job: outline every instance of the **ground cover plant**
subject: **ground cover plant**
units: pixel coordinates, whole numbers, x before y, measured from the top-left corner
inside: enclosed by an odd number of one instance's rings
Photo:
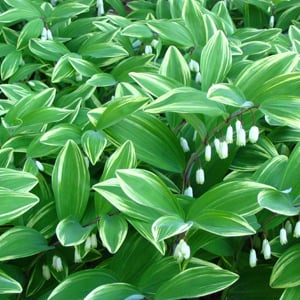
[[[5,0],[0,2],[0,92],[0,299],[156,299],[248,299],[289,300],[300,299],[300,223],[299,219],[300,191],[300,87],[299,57],[300,49],[300,6],[297,0],[272,1],[156,0],[146,1],[96,0]]]

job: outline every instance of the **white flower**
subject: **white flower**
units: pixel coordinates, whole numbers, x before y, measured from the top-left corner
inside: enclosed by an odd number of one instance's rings
[[[41,35],[41,39],[42,41],[46,41],[47,39],[47,28],[43,27]]]
[[[287,230],[285,228],[281,228],[280,231],[280,241],[281,245],[284,245],[288,243],[287,234]]]
[[[80,256],[79,250],[75,245],[74,258],[74,262],[77,263],[81,263],[82,261],[81,254]]]
[[[205,180],[205,177],[204,170],[201,168],[197,170],[196,173],[196,180],[197,184],[203,184]]]
[[[144,52],[147,56],[147,54],[152,54],[153,50],[152,52],[152,46],[150,45],[146,45],[144,51]]]
[[[97,0],[96,5],[98,7],[104,6],[103,5],[103,0]]]
[[[81,73],[76,72],[76,74],[75,78],[77,82],[83,81],[82,80],[83,78]]]
[[[201,83],[202,81],[202,76],[200,72],[197,72],[195,76],[195,82],[197,83]]]
[[[44,171],[44,167],[43,167],[42,163],[37,160],[36,159],[35,163],[38,169],[43,172]]]
[[[275,23],[275,19],[274,15],[271,15],[270,17],[269,24],[269,28],[273,28]]]
[[[208,163],[211,159],[211,147],[208,143],[208,145],[206,145],[205,150],[205,159]]]
[[[100,16],[104,14],[104,7],[103,0],[97,0],[97,1],[96,5],[98,9],[97,11],[97,15]]]
[[[251,268],[252,266],[252,268],[256,266],[257,264],[257,257],[255,249],[252,248],[250,251],[249,260],[249,264]]]
[[[179,263],[180,263],[184,260],[186,260],[190,258],[190,248],[186,242],[182,239],[180,241],[175,248],[174,252],[174,256]]]
[[[47,40],[53,40],[53,36],[51,30],[49,29],[47,29]]]
[[[88,252],[92,249],[92,245],[90,236],[88,237],[87,238],[85,242],[84,248],[86,252]]]
[[[51,276],[50,270],[48,266],[49,265],[42,265],[42,274],[45,280],[49,280]]]
[[[200,68],[199,63],[192,59],[191,59],[189,63],[189,67],[192,72],[194,72],[198,73],[200,70]]]
[[[191,197],[193,197],[193,190],[191,186],[189,186],[185,189],[184,194],[185,195]]]
[[[97,248],[97,238],[95,233],[94,233],[92,234],[91,235],[91,244],[92,248],[95,248],[93,249]]]
[[[217,138],[215,138],[214,141],[214,145],[217,153],[219,153],[220,149],[220,140]]]
[[[245,146],[246,144],[246,133],[244,129],[242,128],[240,128],[237,132],[237,136],[236,145],[239,146]]]
[[[236,120],[235,127],[237,134],[238,132],[242,127],[242,124],[240,120]]]
[[[53,255],[52,264],[53,268],[58,272],[59,272],[63,271],[63,267],[61,258],[60,257],[55,255],[54,257]]]
[[[264,257],[266,260],[271,258],[271,249],[269,241],[266,239],[263,240],[262,248],[262,252],[264,256]]]
[[[228,144],[234,143],[233,142],[233,128],[230,124],[227,128],[226,133],[226,137],[225,139]]]
[[[256,143],[259,137],[259,128],[256,126],[252,126],[249,131],[249,141],[252,143]]]
[[[180,143],[182,148],[184,152],[189,152],[190,150],[187,140],[185,138],[181,137],[180,139]]]
[[[55,6],[57,1],[58,0],[51,0],[52,7],[53,6]]]
[[[219,154],[218,152],[220,159],[226,159],[228,156],[228,145],[226,141],[221,141],[223,142],[220,142],[219,150]]]
[[[296,226],[295,224],[294,232],[293,236],[296,238],[299,238],[300,236],[300,221],[297,221]]]
[[[151,46],[156,49],[159,43],[160,42],[156,39],[153,39],[151,42]]]
[[[287,220],[285,224],[285,228],[288,234],[292,233],[293,230],[291,221],[289,220]]]

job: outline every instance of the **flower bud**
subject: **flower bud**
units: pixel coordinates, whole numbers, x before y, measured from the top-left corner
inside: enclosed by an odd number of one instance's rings
[[[266,239],[264,239],[263,242],[262,248],[262,252],[264,256],[264,257],[266,260],[271,258],[271,249],[269,241]]]
[[[295,224],[294,232],[293,236],[296,238],[299,238],[300,236],[300,221],[297,221],[296,226]]]
[[[291,221],[289,220],[288,219],[285,223],[285,227],[286,231],[288,234],[292,233],[293,230]]]
[[[81,73],[76,72],[75,78],[77,82],[83,81],[82,80],[83,78]]]
[[[226,159],[228,156],[228,145],[226,141],[221,141],[223,142],[220,142],[219,150],[219,154],[218,152],[220,159]]]
[[[193,197],[193,190],[191,186],[189,186],[185,189],[184,194],[185,195],[191,197]]]
[[[51,277],[50,269],[49,269],[48,265],[42,265],[42,274],[45,280],[49,280]]]
[[[105,13],[104,11],[104,7],[103,0],[97,0],[97,4],[96,5],[98,9],[97,10],[97,16],[100,16],[104,14]]]
[[[44,171],[44,167],[43,167],[42,163],[37,160],[36,159],[35,163],[38,169],[43,172]]]
[[[157,39],[153,39],[151,42],[151,46],[156,49],[158,47],[159,41]]]
[[[256,143],[259,137],[259,128],[256,126],[252,126],[249,131],[249,141],[252,143]]]
[[[240,120],[236,120],[235,126],[236,130],[237,134],[238,132],[242,127],[242,124]]]
[[[52,264],[53,268],[58,272],[59,272],[63,271],[63,267],[61,258],[60,257],[55,255],[54,257],[53,255]]]
[[[81,254],[80,256],[79,250],[75,245],[74,256],[74,262],[77,263],[81,263],[82,261]]]
[[[47,40],[53,40],[53,36],[51,30],[49,29],[47,29]]]
[[[269,24],[269,28],[273,28],[275,23],[275,19],[274,15],[271,15],[270,17]]]
[[[191,59],[189,63],[189,67],[192,72],[194,72],[198,73],[200,70],[200,68],[199,63],[192,59]]]
[[[219,153],[220,149],[220,140],[217,138],[215,138],[214,141],[214,145],[217,153]]]
[[[252,248],[250,251],[249,260],[249,264],[251,268],[252,266],[252,268],[256,266],[257,264],[257,257],[255,249]]]
[[[87,238],[85,242],[84,248],[86,252],[88,252],[92,249],[91,240],[90,236],[88,237]]]
[[[200,72],[197,72],[195,78],[195,82],[197,83],[201,83],[202,81],[202,76]]]
[[[196,183],[199,184],[203,184],[205,180],[205,177],[204,170],[201,168],[197,170],[196,173]]]
[[[280,244],[283,245],[287,244],[288,242],[287,236],[287,232],[285,228],[281,228],[280,231]]]
[[[211,147],[208,143],[208,145],[206,145],[205,150],[205,159],[208,163],[211,159]]]
[[[190,248],[188,244],[182,239],[180,241],[175,248],[174,252],[174,256],[176,260],[180,263],[184,260],[186,260],[190,258]]]
[[[147,56],[147,54],[152,54],[153,50],[152,52],[152,46],[150,45],[146,45],[144,51],[144,52]]]
[[[41,39],[42,41],[46,41],[47,39],[47,28],[43,27],[41,35]]]
[[[226,137],[225,139],[228,144],[234,143],[233,142],[233,128],[230,124],[227,128],[226,133]]]
[[[180,139],[180,143],[182,148],[184,152],[189,152],[190,150],[187,140],[185,138],[181,137]]]
[[[95,248],[93,249],[97,248],[97,238],[95,233],[94,233],[92,234],[91,235],[91,244],[92,248]]]
[[[237,136],[236,145],[239,146],[245,146],[246,144],[246,133],[244,129],[242,128],[240,128],[237,132]]]

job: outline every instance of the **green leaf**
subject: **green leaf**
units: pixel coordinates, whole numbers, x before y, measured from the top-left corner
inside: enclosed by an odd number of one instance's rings
[[[157,97],[161,96],[166,93],[176,88],[181,86],[181,84],[171,78],[164,76],[156,74],[148,73],[139,73],[131,72],[129,75],[137,84],[147,92]]]
[[[92,300],[101,299],[105,300],[118,299],[128,299],[130,298],[138,300],[139,298],[140,300],[144,299],[144,295],[140,294],[140,292],[132,285],[125,283],[112,283],[110,284],[106,284],[98,287],[88,294],[85,298],[85,300]]]
[[[82,227],[80,223],[76,220],[71,217],[67,217],[59,222],[56,228],[56,234],[59,241],[63,246],[73,246],[78,245],[83,243],[89,235],[95,226],[96,225],[93,225]]]
[[[223,107],[220,105],[207,99],[206,93],[190,87],[182,87],[173,89],[155,100],[145,107],[145,112],[156,113],[166,112],[187,113],[199,113],[204,114],[210,116],[218,116],[224,114]]]
[[[281,74],[289,73],[294,70],[294,69],[297,64],[297,57],[294,53],[290,52],[283,53],[274,55],[258,60],[251,64],[242,71],[238,76],[235,81],[235,85],[243,91],[248,100],[251,100],[257,96],[257,89],[253,89],[254,86],[258,87],[262,86],[269,80]]]
[[[203,211],[197,216],[192,219],[200,229],[222,236],[230,237],[234,236],[238,236],[251,235],[256,233],[255,229],[250,226],[246,219],[236,214],[228,211],[212,210]]]
[[[81,3],[71,2],[69,3],[61,3],[55,7],[50,16],[51,19],[64,19],[71,18],[78,15],[88,11],[89,10],[89,6]]]
[[[16,227],[9,229],[4,233],[0,237],[0,242],[1,246],[0,251],[0,261],[2,261],[21,258],[31,256],[38,253],[52,249],[52,247],[48,246],[47,242],[43,236],[37,231],[31,228],[26,227],[22,226],[16,226]]]
[[[77,73],[81,74],[83,76],[89,77],[94,76],[94,74],[99,72],[99,70],[97,67],[97,66],[90,62],[79,57],[73,56],[69,56],[68,59],[73,68],[75,69]]]
[[[88,157],[92,164],[93,165],[95,165],[98,161],[102,153],[106,146],[107,142],[107,141],[103,132],[97,131],[89,130],[84,132],[81,138],[81,142],[83,149],[85,153]]]
[[[29,43],[29,48],[32,53],[38,57],[44,60],[50,61],[54,61],[55,62],[59,60],[61,56],[65,55],[65,54],[69,53],[69,50],[61,43],[57,41],[52,40],[48,40],[44,41],[37,39],[31,39]]]
[[[229,44],[227,39],[222,31],[217,31],[209,40],[203,49],[201,56],[200,63],[200,67],[202,75],[202,90],[207,91],[211,85],[217,83],[222,82],[225,78],[231,67],[232,63],[232,59]]]
[[[272,272],[270,279],[270,286],[273,288],[289,288],[299,286],[300,282],[300,276],[298,270],[297,272],[300,261],[300,245],[296,244],[283,253],[274,266]]]
[[[20,64],[22,60],[22,53],[19,51],[15,50],[15,51],[10,52],[3,60],[1,64],[1,70],[0,68],[1,78],[3,81],[9,78],[16,73],[16,72],[19,68]]]
[[[176,47],[172,46],[170,46],[166,52],[163,59],[162,64],[161,62],[159,73],[164,76],[175,79],[176,80],[186,86],[190,85],[191,77],[189,67],[186,61],[180,52]]]
[[[115,99],[107,103],[104,111],[102,107],[93,111],[89,112],[90,116],[94,112],[100,112],[96,125],[96,129],[104,129],[113,125],[119,122],[140,108],[148,99],[144,97],[125,96],[120,98]]]
[[[193,224],[193,222],[185,222],[181,217],[177,216],[163,216],[158,219],[152,224],[152,232],[153,236],[156,241],[161,241],[168,238],[185,232],[189,230]]]
[[[272,187],[267,185],[262,184],[251,181],[241,181],[233,181],[221,183],[212,188],[206,192],[194,201],[189,210],[187,217],[188,220],[192,220],[197,219],[201,211],[208,209],[213,209],[231,212],[237,214],[241,216],[245,216],[252,215],[261,210],[261,208],[257,201],[257,196],[259,192],[265,189],[272,189]]]
[[[48,131],[41,136],[40,138],[40,142],[47,145],[54,146],[63,146],[68,140],[72,140],[77,143],[79,144],[81,141],[81,133],[80,129],[76,126],[71,124],[60,124],[53,127]]]
[[[161,121],[157,118],[148,114],[140,113],[142,112],[133,114],[115,125],[106,129],[107,136],[113,143],[118,145],[123,144],[126,140],[131,140],[134,146],[138,159],[162,169],[177,173],[182,171],[184,167],[184,154],[176,137],[170,129]]]
[[[288,194],[281,192],[277,190],[264,190],[266,191],[261,191],[258,195],[258,202],[260,206],[280,215],[291,216],[299,215],[300,209],[294,206]]]
[[[190,298],[203,296],[215,293],[226,288],[231,285],[238,280],[239,276],[236,274],[225,270],[202,266],[188,269],[180,273],[161,285],[156,294],[155,299],[160,300],[168,300]]]
[[[0,187],[3,188],[12,190],[18,192],[29,192],[32,188],[36,186],[38,182],[38,179],[33,175],[27,172],[5,168],[0,168]]]
[[[117,82],[113,76],[111,74],[107,73],[101,73],[99,74],[94,74],[91,78],[87,80],[87,84],[98,87],[104,87],[113,86],[117,84]]]
[[[135,37],[141,39],[145,39],[145,38],[149,39],[153,38],[153,34],[151,31],[145,24],[134,23],[127,26],[122,30],[122,35],[131,37]]]
[[[209,89],[207,93],[207,98],[210,100],[221,103],[225,105],[227,105],[237,107],[241,107],[250,106],[248,105],[252,103],[247,101],[242,91],[232,84],[213,84]]]
[[[123,170],[119,170],[116,172],[118,180],[122,189],[126,195],[138,204],[148,207],[153,208],[165,214],[174,215],[181,215],[182,212],[176,197],[172,194],[162,180],[155,174],[145,170],[137,169],[125,169]]]
[[[281,295],[280,300],[289,300],[296,299],[300,297],[300,286],[296,286],[294,287],[285,289],[284,293]]]
[[[37,38],[40,36],[44,26],[44,24],[42,20],[38,18],[30,21],[23,27],[18,38],[17,47],[17,49],[21,49],[27,46],[29,42],[32,38]]]
[[[0,268],[0,292],[1,296],[3,294],[17,293],[21,293],[23,289],[22,288],[21,284],[14,279],[8,275],[3,271]]]
[[[0,188],[0,225],[5,224],[18,217],[22,215],[34,206],[39,202],[39,198],[33,194],[24,192],[18,192],[6,189],[7,188]]]
[[[109,252],[113,254],[117,252],[123,243],[126,237],[128,229],[128,225],[126,221],[122,216],[123,215],[116,215],[108,216],[110,215],[106,215],[102,216],[98,225],[99,234],[103,245]]]
[[[54,67],[53,71],[52,72],[51,81],[54,83],[63,81],[63,80],[71,77],[74,76],[75,72],[69,60],[69,54],[66,54],[59,58],[59,59]]]
[[[151,30],[158,34],[161,39],[162,39],[164,44],[169,45],[173,45],[181,47],[193,47],[194,43],[193,38],[190,32],[187,28],[183,23],[174,21],[166,20],[157,20],[153,21],[148,21],[147,25],[148,25]]]
[[[73,140],[69,140],[61,150],[56,160],[52,175],[52,186],[54,194],[58,218],[61,220],[69,216],[73,216],[76,220],[80,220],[84,214],[89,196],[90,179],[87,166],[83,156],[79,148]]]
[[[78,299],[84,299],[85,296],[94,289],[104,284],[112,283],[117,281],[113,275],[107,270],[103,269],[90,269],[88,270],[84,270],[74,273],[69,276],[55,288],[53,290],[48,298],[49,300],[53,300]]]
[[[12,148],[8,148],[4,147],[6,148],[0,149],[0,168],[5,168],[7,168],[9,165],[13,157],[13,150],[16,150]],[[1,173],[1,169],[0,169],[0,173]],[[0,186],[2,186],[1,184]],[[1,175],[0,176],[1,178]]]

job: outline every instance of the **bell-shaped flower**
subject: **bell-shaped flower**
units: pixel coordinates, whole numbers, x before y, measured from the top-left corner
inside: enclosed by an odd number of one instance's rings
[[[193,197],[193,190],[191,186],[188,186],[184,191],[184,195],[191,197]]]
[[[93,249],[97,248],[98,242],[97,241],[97,237],[95,233],[92,233],[91,236],[91,244],[92,248],[95,248]]]
[[[192,72],[194,72],[198,73],[200,70],[200,68],[199,63],[192,59],[191,59],[189,63],[189,67]]]
[[[256,266],[257,264],[257,257],[255,249],[252,248],[250,251],[249,260],[249,264],[251,268],[252,266],[252,268]]]
[[[157,39],[153,39],[151,42],[151,46],[156,49],[158,47],[159,41]]]
[[[211,147],[208,143],[208,145],[206,145],[205,150],[205,161],[209,162],[211,159]]]
[[[74,255],[74,262],[77,263],[81,263],[82,261],[81,255],[80,255],[78,247],[75,246]]]
[[[287,220],[285,223],[285,227],[286,231],[288,234],[292,233],[293,229],[292,224],[290,220]]]
[[[218,154],[220,158],[220,159],[224,159],[228,158],[228,145],[226,141],[221,141],[223,142],[220,142],[219,150]]]
[[[61,257],[55,255],[54,257],[53,255],[52,264],[53,268],[58,272],[64,271],[63,270],[63,266],[62,262]]]
[[[235,127],[237,134],[238,132],[242,127],[242,124],[240,120],[236,120]]]
[[[269,242],[266,238],[265,240],[264,238],[262,246],[262,251],[263,255],[266,260],[271,258],[271,247]]]
[[[147,54],[152,54],[153,53],[152,46],[150,45],[146,45],[144,51],[144,52],[147,56]]]
[[[46,41],[47,39],[47,28],[43,27],[41,35],[41,39],[42,41]]]
[[[51,30],[49,29],[47,29],[47,40],[53,40],[53,36]]]
[[[246,144],[246,133],[244,129],[242,128],[240,128],[237,132],[237,136],[236,145],[239,146],[245,146]]]
[[[91,238],[90,236],[88,237],[87,238],[85,242],[84,248],[86,252],[88,252],[92,249],[92,245]]]
[[[182,239],[181,239],[179,243],[176,246],[173,254],[176,260],[180,263],[184,260],[186,260],[190,258],[190,248],[188,244]]]
[[[199,184],[203,184],[205,181],[205,174],[203,169],[201,168],[199,168],[196,172],[196,183]]]
[[[275,19],[274,15],[271,15],[269,21],[269,28],[273,28],[275,23]]]
[[[252,126],[249,131],[249,141],[252,143],[256,143],[258,141],[259,135],[259,128],[256,126]]]
[[[181,137],[180,140],[180,144],[184,152],[189,152],[190,150],[188,142],[185,138]]]
[[[51,277],[50,269],[49,269],[48,265],[42,265],[42,274],[45,280],[49,280]]]
[[[279,238],[280,236],[280,241],[281,245],[284,245],[288,243],[287,235],[287,231],[284,227],[280,229],[280,233]]]
[[[300,221],[297,221],[296,226],[295,224],[294,232],[293,236],[296,238],[299,238],[300,236]]]
[[[220,148],[220,140],[217,138],[215,138],[214,141],[214,145],[217,153],[219,154]]]
[[[233,128],[230,124],[227,128],[226,133],[225,141],[229,144],[233,143]]]
[[[200,72],[197,72],[195,76],[195,82],[197,83],[201,83],[202,81],[202,76]]]

